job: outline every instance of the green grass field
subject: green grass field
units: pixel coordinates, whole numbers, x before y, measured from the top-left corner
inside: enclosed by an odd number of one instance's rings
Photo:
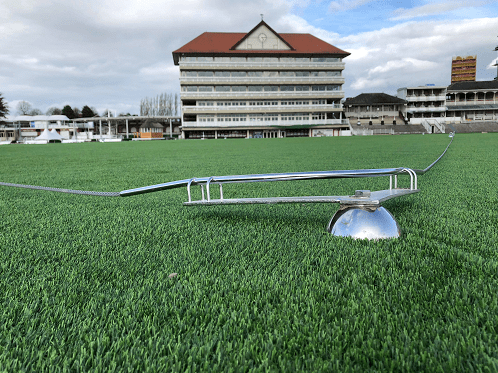
[[[334,237],[326,232],[327,223],[339,206],[335,204],[314,204],[185,207],[186,190],[178,189],[124,198],[93,197],[5,187],[0,188],[0,372],[37,371],[238,372],[295,371],[386,372],[390,371],[425,372],[498,372],[498,134],[458,134],[446,155],[428,174],[419,177],[420,193],[384,202],[400,224],[403,236],[398,240],[366,241]],[[392,167],[424,168],[437,158],[449,142],[448,135],[409,136],[138,142],[0,146],[0,181],[86,190],[115,191],[181,179],[216,175]],[[353,194],[356,189],[387,189],[389,178],[369,178],[225,185],[224,198],[244,197]],[[408,186],[408,176],[400,177],[400,186]]]

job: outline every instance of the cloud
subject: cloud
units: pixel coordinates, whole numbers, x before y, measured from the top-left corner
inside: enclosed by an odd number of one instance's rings
[[[465,0],[455,1],[451,1],[433,2],[420,6],[408,9],[400,8],[394,11],[391,20],[406,20],[415,18],[441,14],[456,10],[462,8],[466,8],[470,7],[473,8],[483,6],[495,1],[485,1]]]
[[[415,72],[424,70],[429,69],[434,69],[438,67],[438,64],[434,62],[425,60],[426,61],[413,58],[402,58],[404,59],[394,60],[388,61],[387,63],[377,66],[368,70],[368,75],[375,75],[375,74],[391,72],[395,70],[408,69]]]
[[[357,8],[370,2],[374,1],[376,0],[340,0],[336,1],[332,1],[329,5],[328,11],[331,13],[345,11]]]

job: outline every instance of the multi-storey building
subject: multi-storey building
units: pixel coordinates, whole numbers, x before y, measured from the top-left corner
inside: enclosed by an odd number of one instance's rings
[[[279,34],[262,21],[248,33],[221,33],[205,32],[173,53],[174,64],[180,66],[180,75],[182,114],[182,134],[183,138],[276,137],[311,136],[326,132],[335,135],[350,133],[347,120],[343,117],[341,101],[344,97],[342,72],[345,66],[342,60],[350,54],[309,34]]]
[[[420,124],[430,118],[444,118],[442,119],[433,119],[433,121],[444,120],[446,113],[446,107],[445,103],[447,86],[437,86],[430,84],[429,85],[414,87],[405,87],[397,90],[397,96],[407,101],[406,113],[408,121],[412,124]]]
[[[473,56],[461,57],[460,56],[452,58],[451,83],[463,81],[476,81],[476,68],[477,64],[476,62],[477,56]]]
[[[345,111],[345,115],[349,120],[352,125],[359,125],[363,124],[374,125],[378,124],[382,125],[405,124],[404,118],[406,107],[406,100],[383,93],[363,93],[353,98],[347,98],[344,103]]]
[[[451,84],[447,89],[447,95],[446,104],[448,109],[447,114],[448,119],[457,122],[468,120],[483,121],[483,120],[498,121],[498,80],[490,81],[460,82]]]

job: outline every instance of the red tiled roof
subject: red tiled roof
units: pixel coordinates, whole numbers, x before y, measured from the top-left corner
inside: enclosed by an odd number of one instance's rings
[[[283,33],[277,34],[295,49],[293,50],[232,50],[230,49],[246,35],[246,33],[227,33],[205,32],[172,53],[176,65],[178,63],[179,55],[192,53],[199,54],[259,54],[263,53],[280,54],[329,54],[342,55],[344,58],[350,54],[310,34],[299,34]]]

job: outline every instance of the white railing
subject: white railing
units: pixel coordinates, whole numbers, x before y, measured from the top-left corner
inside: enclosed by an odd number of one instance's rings
[[[441,106],[439,107],[414,107],[416,108],[411,107],[407,107],[407,111],[410,112],[442,112],[447,110],[447,107],[445,106]]]
[[[212,127],[255,127],[266,126],[270,127],[275,126],[284,126],[307,125],[348,125],[349,121],[346,119],[325,119],[321,120],[277,120],[255,121],[215,121],[205,122],[201,121],[183,122],[182,125],[183,129],[191,128]]]
[[[351,126],[351,130],[354,136],[360,136],[381,135],[393,135],[394,133],[394,129],[390,128],[382,129],[378,129],[358,128],[354,128],[354,126]]]
[[[424,128],[425,129],[427,133],[432,133],[432,127],[428,124],[427,120],[423,120],[421,123]]]
[[[498,101],[494,100],[484,100],[480,99],[482,100],[475,100],[461,101],[447,100],[446,103],[448,106],[459,105],[457,106],[466,105],[473,105],[492,104],[498,104]]]
[[[183,113],[214,112],[226,111],[235,112],[255,111],[259,112],[264,111],[272,112],[278,109],[279,113],[283,110],[301,111],[332,110],[343,110],[343,104],[337,104],[335,105],[279,105],[247,106],[249,105],[241,106],[182,106]]]
[[[307,83],[312,83],[314,82],[322,84],[341,84],[345,83],[345,78],[330,76],[326,76],[324,77],[180,77],[180,84],[191,83],[211,83],[215,84],[234,83],[252,83],[271,84],[294,83],[298,84]]]
[[[330,98],[344,98],[344,91],[285,91],[281,92],[269,91],[260,91],[258,92],[181,92],[181,99],[202,99],[200,98],[212,99],[216,98],[231,99],[265,98],[299,98],[307,97]]]
[[[446,100],[446,96],[444,95],[424,95],[420,96],[407,96],[406,99],[407,101],[412,102],[434,101],[442,101]]]
[[[216,61],[211,62],[185,61],[180,61],[179,63],[180,69],[185,68],[193,69],[197,67],[208,68],[213,68],[215,67],[227,69],[252,68],[260,68],[279,69],[283,68],[290,69],[297,68],[301,69],[308,68],[345,69],[345,62],[280,62],[242,62],[232,61],[228,62]]]

